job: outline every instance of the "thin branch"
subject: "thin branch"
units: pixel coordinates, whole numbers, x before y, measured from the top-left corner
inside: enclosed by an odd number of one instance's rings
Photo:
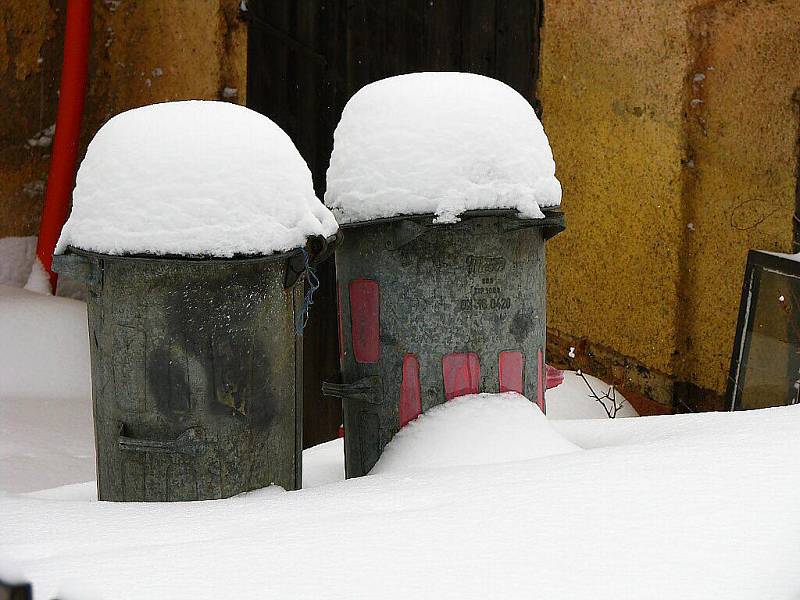
[[[583,371],[579,369],[576,374],[583,380],[590,392],[590,397],[594,398],[603,408],[609,418],[616,418],[619,411],[624,406],[625,400],[617,401],[615,386],[611,385],[607,391],[602,396],[597,393],[588,380]],[[606,401],[609,401],[610,407],[609,406]]]

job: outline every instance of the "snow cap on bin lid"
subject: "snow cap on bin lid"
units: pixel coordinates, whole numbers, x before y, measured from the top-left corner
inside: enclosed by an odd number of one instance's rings
[[[244,107],[228,103],[207,101],[183,101],[149,105],[116,115],[103,126],[91,142],[77,175],[72,213],[63,230],[55,252],[62,253],[68,245],[107,254],[169,254],[226,257],[243,254],[265,255],[301,247],[310,236],[335,234],[338,226],[332,214],[315,196],[310,170],[289,137],[270,119]]]
[[[481,209],[517,209],[523,218],[543,218],[541,207],[554,207],[560,204],[561,186],[555,175],[555,164],[547,137],[530,104],[516,91],[499,81],[475,74],[438,72],[424,72],[392,77],[367,85],[348,101],[334,135],[334,148],[328,173],[325,200],[341,224],[402,215],[434,213],[438,222],[454,222],[463,211]]]

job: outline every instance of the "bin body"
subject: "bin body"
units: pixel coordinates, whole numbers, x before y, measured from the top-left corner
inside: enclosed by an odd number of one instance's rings
[[[200,260],[118,257],[73,250],[65,257],[55,257],[58,270],[86,280],[87,291],[99,500],[121,501],[184,501],[222,498],[275,483],[289,490],[301,487],[302,429],[302,385],[302,337],[295,334],[295,318],[302,301],[302,281],[286,287],[287,257],[269,257],[234,260]]]
[[[324,386],[328,394],[343,397],[346,476],[351,477],[368,473],[393,435],[421,412],[459,395],[482,392],[516,391],[539,403],[544,411],[545,291],[545,239],[563,229],[563,217],[559,212],[538,220],[519,219],[513,211],[477,211],[465,214],[459,223],[435,225],[429,216],[379,220],[346,227],[336,258],[339,300],[340,356],[343,384]]]

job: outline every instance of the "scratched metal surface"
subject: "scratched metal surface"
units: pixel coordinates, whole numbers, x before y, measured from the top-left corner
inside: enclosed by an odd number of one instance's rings
[[[498,354],[503,351],[524,352],[524,395],[535,400],[538,390],[537,353],[545,347],[546,318],[545,293],[545,239],[563,227],[563,217],[558,213],[546,222],[524,221],[509,215],[471,216],[456,224],[432,225],[428,217],[370,223],[347,228],[336,254],[337,277],[341,301],[343,387],[332,392],[343,397],[346,475],[350,477],[367,474],[399,427],[398,407],[404,354],[416,353],[420,366],[422,412],[445,401],[441,357],[452,352],[476,352],[480,360],[480,391],[498,391]],[[380,360],[373,364],[360,364],[353,356],[349,283],[357,279],[373,279],[380,285]],[[347,385],[367,379],[368,394]]]
[[[293,490],[301,487],[302,415],[302,387],[294,384],[302,370],[302,345],[295,334],[295,316],[302,302],[302,281],[285,291],[286,259],[210,260],[185,260],[124,258],[85,253],[62,260],[62,267],[87,281],[99,499],[119,501],[169,501],[215,499],[274,484]]]

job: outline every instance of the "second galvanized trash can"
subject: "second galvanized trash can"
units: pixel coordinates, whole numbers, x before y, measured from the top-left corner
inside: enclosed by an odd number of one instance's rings
[[[192,259],[104,255],[71,248],[65,255],[53,257],[57,272],[85,281],[87,288],[99,499],[119,501],[163,501],[216,499],[275,484],[290,490],[302,487],[302,384],[302,336],[295,335],[303,304],[303,279],[308,255],[304,249],[262,257],[235,259]]]
[[[545,367],[545,241],[565,227],[560,211],[546,211],[543,219],[521,219],[514,210],[486,210],[465,212],[457,224],[435,224],[433,215],[406,216],[342,225],[344,236],[336,255],[339,304],[342,384],[324,384],[325,393],[343,398],[346,476],[353,477],[368,473],[395,432],[422,412],[459,395],[481,392],[516,391],[536,401],[544,411]]]

